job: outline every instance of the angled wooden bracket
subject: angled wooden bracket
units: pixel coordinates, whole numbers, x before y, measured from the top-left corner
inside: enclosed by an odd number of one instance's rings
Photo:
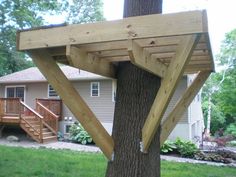
[[[160,141],[160,145],[164,145],[163,144],[170,134],[177,124],[188,107],[203,85],[209,76],[211,72],[212,71],[200,71],[194,80],[191,84],[186,90],[182,96],[178,101],[173,109],[168,115],[165,121],[163,122],[161,132]]]
[[[163,79],[160,87],[153,104],[144,125],[142,131],[142,135],[143,151],[146,153],[156,132],[160,124],[162,118],[170,101],[170,100],[174,93],[176,87],[184,72],[185,68],[189,61],[191,57],[193,51],[200,37],[199,35],[189,35],[182,39],[177,48],[176,55],[175,57],[170,63]]]
[[[84,70],[97,74],[108,77],[113,78],[115,77],[115,71],[114,66],[110,63],[106,61],[100,59],[96,56],[85,51],[75,46],[67,45],[66,48],[66,56],[70,64],[71,65],[80,69]]]
[[[131,62],[135,65],[141,68],[158,76],[162,78],[163,78],[167,69],[167,66],[154,58],[152,58],[151,54],[146,50],[139,46],[135,41],[130,39],[129,41],[128,39],[128,52]]]
[[[40,49],[34,50],[29,51],[29,54],[38,68],[60,96],[65,104],[75,116],[83,126],[85,129],[91,136],[96,144],[100,148],[107,158],[111,160],[113,152],[114,144],[112,137],[108,133],[82,98],[72,84],[67,78],[61,70],[57,64],[50,55],[46,49]]]

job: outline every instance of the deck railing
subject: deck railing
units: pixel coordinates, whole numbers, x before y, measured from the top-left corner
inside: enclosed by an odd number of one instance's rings
[[[57,115],[59,120],[61,120],[62,110],[62,100],[60,99],[51,99],[38,98],[36,99],[36,103],[38,102],[40,103],[56,115]]]
[[[0,117],[9,116],[19,116],[19,115],[22,110],[20,108],[20,98],[0,98]]]
[[[36,111],[41,115],[44,117],[43,122],[43,124],[53,132],[55,133],[53,134],[57,134],[58,130],[58,122],[59,116],[54,113],[41,103],[37,100],[36,101]]]
[[[19,101],[21,107],[21,111],[23,108],[24,112],[20,112],[20,119],[21,119],[29,126],[34,130],[34,132],[38,133],[38,134],[41,140],[43,137],[42,131],[43,129],[43,116],[38,113],[23,102],[21,101]],[[25,118],[30,116],[34,116],[36,120],[38,120],[40,124],[38,125],[41,125],[37,128],[32,125],[28,120],[28,119]]]

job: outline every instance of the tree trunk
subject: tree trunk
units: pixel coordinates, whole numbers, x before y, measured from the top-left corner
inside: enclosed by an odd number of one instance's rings
[[[140,145],[142,133],[142,128],[160,86],[160,78],[153,75],[133,65],[129,62],[122,62],[118,64],[117,79],[117,97],[116,101],[112,135],[115,143],[114,154],[114,159],[112,162],[108,162],[106,177],[160,177],[160,144],[159,140],[160,136],[160,127],[158,130],[153,140],[147,153],[145,154],[140,151]],[[161,13],[162,7],[162,0],[125,0],[124,9],[124,17],[143,15],[157,13]]]

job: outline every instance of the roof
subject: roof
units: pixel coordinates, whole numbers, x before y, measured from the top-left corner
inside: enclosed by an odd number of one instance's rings
[[[21,83],[40,82],[47,82],[46,78],[44,77],[37,67],[33,67],[20,71],[7,75],[0,77],[0,83]],[[67,66],[60,66],[60,67],[69,80],[85,80],[104,79],[108,79],[108,78],[95,74],[85,71],[73,67]]]

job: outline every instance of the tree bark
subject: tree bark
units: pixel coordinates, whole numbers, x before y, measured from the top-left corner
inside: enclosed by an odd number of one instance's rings
[[[142,128],[153,103],[157,92],[160,86],[160,78],[149,73],[133,65],[129,62],[122,62],[118,64],[117,77],[117,94],[113,126],[113,131],[112,135],[115,143],[114,154],[114,160],[108,163],[106,177],[160,177],[160,127],[158,130],[153,140],[147,153],[145,154],[140,151],[140,145],[142,133]],[[157,13],[162,13],[162,0],[125,0],[124,7],[124,17],[143,15]]]

